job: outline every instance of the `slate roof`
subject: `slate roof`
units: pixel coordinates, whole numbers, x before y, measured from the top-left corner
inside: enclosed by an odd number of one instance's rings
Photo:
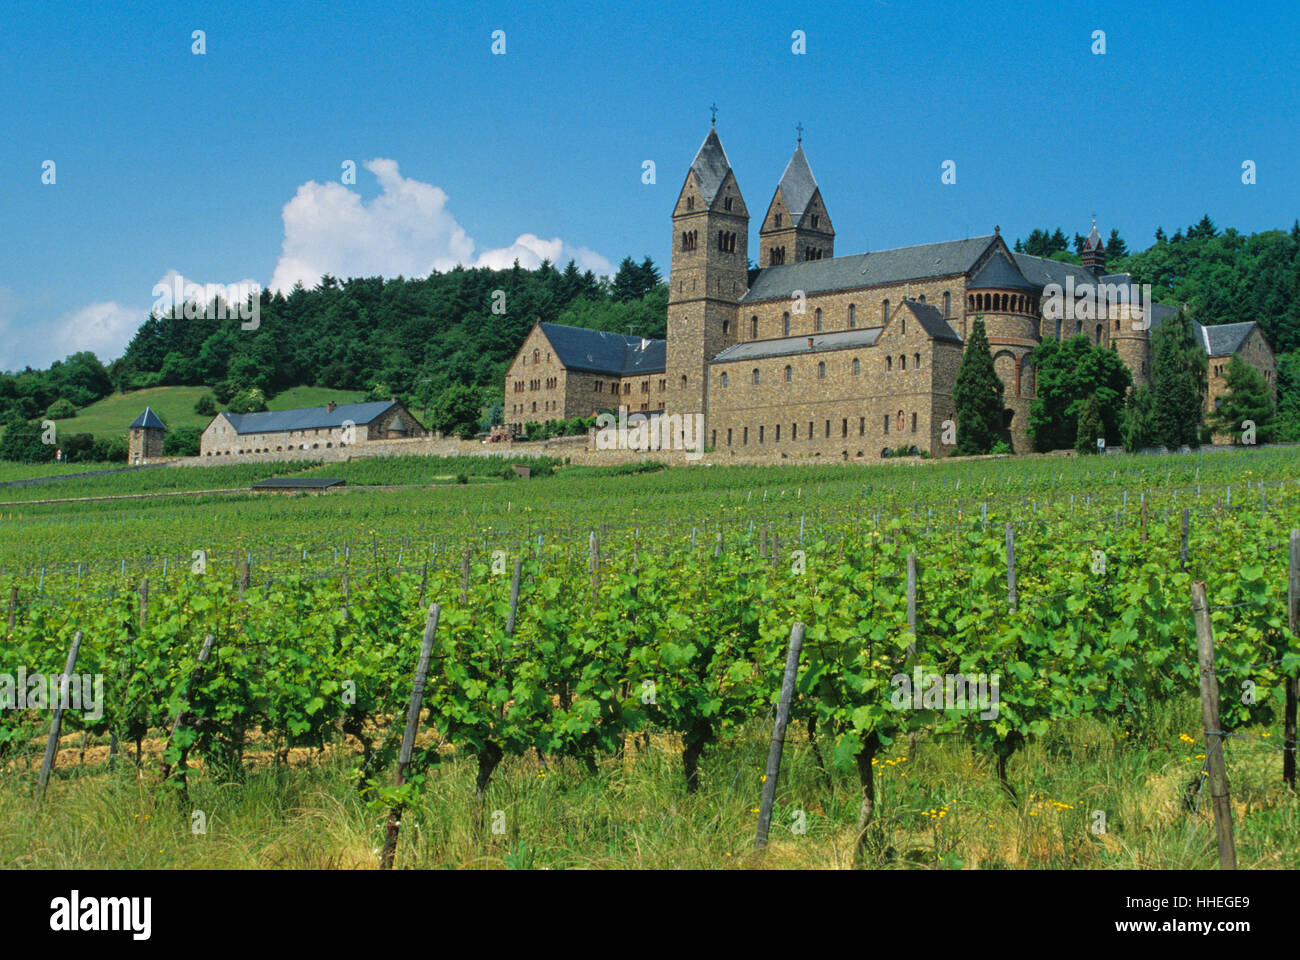
[[[963,342],[961,338],[945,319],[939,309],[932,304],[909,300],[904,300],[900,306],[908,309],[913,315],[932,339],[960,344]]]
[[[990,258],[969,281],[966,285],[967,290],[990,289],[1017,289],[1038,292],[1041,288],[1028,280],[1021,272],[1006,256],[999,254]]]
[[[539,325],[554,349],[558,358],[567,369],[620,376],[660,373],[666,370],[666,341],[647,339],[544,322]]]
[[[995,239],[994,235],[885,250],[868,253],[767,267],[756,272],[742,301],[749,302],[789,298],[795,289],[812,294],[965,273],[969,270]]]
[[[271,433],[298,430],[342,427],[346,420],[360,426],[369,424],[395,405],[394,400],[338,405],[331,412],[327,406],[241,414],[226,412],[222,414],[231,424],[239,435],[258,433]]]
[[[818,187],[800,144],[792,156],[778,184],[788,210],[792,218],[792,224],[797,227]]]
[[[1232,354],[1239,350],[1256,325],[1253,321],[1200,327],[1207,354],[1213,356],[1222,356]]]
[[[1089,270],[1081,266],[1020,253],[1013,253],[1013,257],[1022,275],[1040,290],[1048,284],[1055,283],[1065,287],[1067,277],[1073,276],[1075,285],[1086,283],[1090,284],[1098,282],[1098,278]]]
[[[698,151],[689,169],[696,174],[705,206],[710,208],[730,168],[730,164],[715,129],[712,127]]]
[[[1094,219],[1089,235],[1085,242],[1084,250],[1090,250],[1102,247],[1102,241]]]
[[[857,347],[874,346],[883,328],[876,327],[816,334],[811,337],[803,336],[744,342],[725,349],[710,361],[710,364],[741,360],[748,360],[822,352]]]
[[[145,410],[130,424],[129,429],[140,428],[146,428],[167,430],[166,426],[156,414],[152,411],[150,407],[146,406]]]

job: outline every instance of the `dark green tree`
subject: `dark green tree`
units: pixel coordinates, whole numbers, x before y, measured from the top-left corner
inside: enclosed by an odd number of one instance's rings
[[[1199,429],[1207,386],[1207,360],[1194,335],[1192,322],[1181,308],[1176,315],[1165,320],[1151,338],[1153,392],[1155,401],[1155,423],[1158,442],[1172,450],[1185,445],[1195,448],[1199,446]]]
[[[982,315],[976,315],[954,387],[953,398],[957,413],[957,453],[963,455],[984,454],[990,452],[1002,433],[1004,385],[996,373]]]
[[[1127,255],[1127,246],[1124,240],[1120,236],[1117,229],[1112,229],[1109,238],[1106,243],[1105,248],[1106,256],[1108,260],[1115,260]]]
[[[216,404],[215,399],[212,394],[206,393],[198,398],[193,408],[195,414],[206,417],[212,417],[216,415]]]
[[[1158,444],[1159,438],[1155,420],[1155,398],[1150,388],[1143,386],[1131,391],[1126,402],[1121,428],[1123,447],[1128,452],[1133,453]]]
[[[38,422],[18,421],[9,424],[0,438],[0,460],[28,463],[40,463],[53,461],[57,445],[42,443],[43,430]]]
[[[1082,455],[1099,453],[1096,441],[1099,437],[1104,439],[1104,426],[1102,420],[1102,407],[1097,394],[1093,393],[1084,401],[1079,412],[1076,438],[1074,446],[1075,451]]]
[[[1231,435],[1233,444],[1241,444],[1252,438],[1255,443],[1270,443],[1276,438],[1276,411],[1271,390],[1261,373],[1253,366],[1245,362],[1238,354],[1233,354],[1223,375],[1228,392],[1217,399],[1215,411],[1208,420],[1213,431]]]
[[[1031,404],[1028,431],[1038,450],[1068,449],[1074,445],[1078,436],[1080,412],[1089,398],[1097,398],[1103,431],[1092,436],[1104,436],[1109,443],[1118,441],[1124,398],[1131,384],[1131,373],[1116,352],[1094,345],[1086,335],[1077,335],[1062,342],[1048,337],[1034,352],[1032,359],[1036,375],[1036,396]]]

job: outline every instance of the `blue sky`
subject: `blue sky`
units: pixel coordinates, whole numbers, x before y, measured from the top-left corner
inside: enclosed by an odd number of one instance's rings
[[[719,131],[754,219],[761,217],[793,147],[797,121],[844,254],[988,233],[996,223],[1010,242],[1039,225],[1086,233],[1091,218],[1144,247],[1158,224],[1171,233],[1206,213],[1245,232],[1287,226],[1300,214],[1300,16],[1294,3],[1208,4],[858,2],[807,4],[384,4],[331,2],[259,4],[127,3],[6,3],[0,10],[0,93],[6,136],[0,165],[0,369],[45,364],[76,349],[94,349],[105,362],[118,355],[154,300],[153,286],[173,271],[199,283],[287,285],[297,276],[424,274],[452,263],[528,262],[548,253],[594,267],[648,254],[667,271],[672,203],[717,102]],[[1241,183],[1242,161],[1256,162],[1257,184]],[[939,182],[944,160],[956,162],[957,183]],[[192,54],[192,31],[205,30],[206,55]],[[506,54],[491,54],[492,34],[505,30]],[[356,162],[356,185],[339,183],[347,160]],[[656,184],[640,181],[645,159],[656,162]],[[1106,54],[1092,54],[1094,30],[1105,30]],[[806,54],[791,52],[795,29],[806,34]],[[55,184],[40,182],[46,160],[55,161]]]

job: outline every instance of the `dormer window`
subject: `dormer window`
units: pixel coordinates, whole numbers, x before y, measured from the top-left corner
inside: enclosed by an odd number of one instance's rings
[[[774,227],[779,229],[782,225],[782,214],[778,213],[774,215]]]

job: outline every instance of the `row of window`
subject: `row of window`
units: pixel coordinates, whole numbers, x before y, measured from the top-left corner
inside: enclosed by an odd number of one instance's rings
[[[821,308],[815,308],[813,315],[814,332],[822,332],[824,328],[824,316]],[[856,304],[849,304],[847,310],[848,329],[856,329],[857,316]],[[755,340],[759,339],[759,317],[755,315],[750,317],[750,339]],[[782,336],[791,336],[791,314],[787,310],[782,317]],[[882,302],[881,318],[883,325],[888,323],[890,316],[890,300],[886,298]],[[951,307],[951,293],[945,290],[943,297],[943,315],[949,318]],[[723,335],[730,335],[730,321],[723,319]],[[917,297],[919,303],[926,303],[925,295]],[[906,321],[904,317],[902,333],[906,334]]]
[[[981,293],[977,294],[968,294],[968,309],[975,310],[1037,314],[1039,306],[1039,299],[1032,296],[994,293],[990,294]],[[947,315],[947,307],[944,314]]]
[[[609,381],[609,394],[614,395],[620,394],[620,381]],[[596,380],[594,384],[594,392],[600,393],[604,392],[605,381]],[[641,393],[649,393],[651,389],[649,380],[641,381],[640,388]],[[622,391],[624,395],[630,394],[632,384],[628,382],[622,382]],[[658,384],[658,392],[662,393],[666,391],[666,379],[659,379]]]
[[[817,379],[825,379],[827,366],[825,361],[819,361],[817,368]],[[853,375],[858,375],[861,371],[860,358],[854,358],[851,362],[851,370]],[[784,368],[784,378],[786,382],[791,382],[793,378],[792,366],[787,364]],[[754,368],[751,373],[752,383],[757,386],[760,382],[760,373],[758,368]],[[913,369],[921,369],[921,357],[920,353],[913,353]],[[900,370],[907,370],[907,355],[902,354],[898,356]],[[723,372],[720,377],[720,386],[726,388],[729,384],[729,376],[727,372]],[[886,356],[886,372],[891,372],[893,368],[893,356]]]
[[[256,448],[228,450],[207,451],[206,456],[221,456],[268,453],[272,452],[269,446],[264,448]],[[291,451],[295,450],[320,449],[321,443],[314,443],[309,445],[304,443],[300,445],[291,445],[287,448]],[[284,445],[277,445],[274,452],[284,452]],[[328,449],[333,447],[333,442],[325,442],[324,447]],[[340,442],[339,447],[345,447],[346,443]]]
[[[535,379],[526,381],[520,380],[514,382],[513,387],[514,392],[520,392],[544,389],[552,389],[558,386],[558,377],[553,377],[542,379]]]
[[[534,365],[541,363],[541,349],[534,349],[532,352],[532,361]],[[521,357],[521,365],[527,365],[528,360],[527,353]],[[545,362],[549,363],[551,359],[551,355],[549,351],[545,355]]]
[[[907,418],[904,410],[898,410],[895,414],[885,413],[883,417],[883,432],[888,436],[891,432],[891,423],[894,433],[902,433],[906,430]],[[849,437],[850,425],[850,418],[842,418],[839,427],[839,437],[844,438]],[[800,424],[793,421],[790,425],[789,440],[796,441],[800,439]],[[816,421],[808,421],[805,438],[809,440],[816,439]],[[746,426],[741,429],[739,440],[741,445],[748,445],[750,440],[750,428]],[[758,425],[756,435],[757,443],[762,444],[766,438],[766,425]],[[773,430],[773,442],[782,442],[782,424],[775,424]],[[725,432],[725,444],[733,447],[735,438],[733,428],[727,428]],[[866,426],[866,416],[858,417],[858,436],[865,436]],[[918,428],[918,417],[915,412],[910,415],[910,433],[916,433]],[[832,420],[828,419],[824,421],[824,438],[832,438]],[[718,433],[716,429],[712,431],[711,446],[717,447]]]

